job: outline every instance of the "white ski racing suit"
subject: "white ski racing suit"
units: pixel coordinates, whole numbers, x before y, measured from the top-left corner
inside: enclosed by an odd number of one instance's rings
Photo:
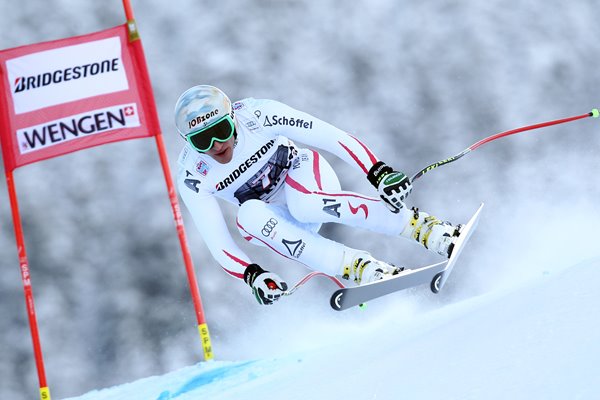
[[[216,197],[240,206],[236,222],[239,232],[249,242],[267,247],[284,257],[298,261],[310,268],[333,276],[340,274],[345,246],[321,236],[317,233],[322,223],[335,222],[391,235],[400,235],[413,213],[405,207],[397,214],[392,214],[380,199],[342,190],[337,176],[326,160],[317,151],[297,146],[297,142],[333,153],[355,168],[364,177],[378,159],[361,141],[345,132],[308,114],[276,101],[249,98],[233,103],[237,136],[231,162],[220,164],[209,156],[195,151],[188,143],[179,155],[178,189],[212,255],[225,271],[235,277],[243,279],[245,268],[253,262],[232,239]]]

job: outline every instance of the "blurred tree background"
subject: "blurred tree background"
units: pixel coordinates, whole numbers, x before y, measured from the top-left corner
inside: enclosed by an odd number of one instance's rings
[[[198,0],[132,0],[146,54],[173,174],[182,141],[174,130],[172,111],[177,97],[188,87],[205,82],[222,88],[233,100],[248,97],[277,99],[342,128],[364,140],[381,159],[410,174],[433,162],[455,154],[483,137],[523,125],[580,114],[599,106],[600,56],[597,0],[522,2],[429,0],[418,2],[383,0],[368,1],[244,0],[215,2]],[[54,397],[61,398],[179,368],[202,360],[193,309],[154,141],[149,139],[105,145],[21,168],[15,172],[48,379]],[[499,140],[450,165],[429,173],[416,183],[409,203],[450,221],[464,222],[482,200],[488,204],[472,250],[446,291],[435,298],[416,291],[430,307],[491,290],[492,286],[527,278],[558,265],[598,256],[595,224],[598,220],[600,127],[597,120],[586,120]],[[325,282],[313,285],[269,310],[255,304],[247,287],[227,276],[211,259],[185,209],[184,216],[217,359],[236,359],[264,356],[294,348],[293,330],[307,331],[304,312],[323,322],[311,330],[316,346],[333,321],[343,324],[365,323],[378,316],[375,306],[369,316],[331,312],[327,302],[330,286]],[[1,179],[0,188],[0,399],[29,399],[37,385],[6,186]],[[1,49],[92,32],[124,23],[121,1],[30,0],[0,2]],[[329,224],[321,233],[355,247],[363,247],[382,259],[410,265],[435,259],[411,243]],[[276,270],[292,283],[307,270],[240,242],[244,249],[268,269]],[[345,188],[374,195],[368,183],[341,161],[329,156]],[[381,305],[402,307],[402,301],[381,301]],[[236,209],[223,204],[224,212],[233,217]]]

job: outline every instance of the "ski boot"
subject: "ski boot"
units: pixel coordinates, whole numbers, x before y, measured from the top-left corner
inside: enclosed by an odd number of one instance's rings
[[[449,258],[452,253],[454,245],[460,234],[461,225],[455,226],[446,221],[441,221],[435,217],[424,212],[420,212],[417,208],[412,207],[413,215],[410,221],[401,234],[401,236],[415,240],[427,249],[445,257]]]
[[[380,261],[371,256],[369,252],[350,249],[346,248],[344,252],[344,259],[342,265],[342,270],[341,275],[343,279],[352,280],[358,285],[372,282],[384,279],[388,279],[404,270],[404,267],[400,267]]]

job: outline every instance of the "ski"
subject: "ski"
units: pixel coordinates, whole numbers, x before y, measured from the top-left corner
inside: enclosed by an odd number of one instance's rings
[[[341,288],[333,293],[330,299],[330,305],[334,310],[341,311],[361,304],[388,294],[423,284],[429,283],[432,292],[437,293],[442,289],[452,271],[466,244],[475,230],[477,226],[484,204],[482,203],[467,223],[461,228],[459,237],[455,244],[450,259],[441,262],[415,269],[407,269],[392,278],[363,285],[354,287]]]
[[[373,282],[359,286],[342,288],[334,292],[331,297],[330,302],[331,307],[335,310],[340,311],[353,307],[388,294],[426,283],[431,283],[436,276],[445,270],[448,260],[415,269],[407,269],[392,278],[385,280]]]
[[[482,202],[477,210],[466,224],[462,228],[460,231],[460,236],[455,244],[445,270],[441,272],[432,280],[430,288],[434,293],[438,293],[445,284],[455,265],[457,260],[461,254],[464,247],[477,227],[481,212],[484,206]]]

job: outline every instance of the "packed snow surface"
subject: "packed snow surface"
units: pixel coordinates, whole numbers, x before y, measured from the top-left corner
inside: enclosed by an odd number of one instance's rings
[[[111,400],[261,399],[274,396],[289,399],[551,399],[597,399],[600,393],[597,364],[600,360],[600,324],[597,317],[600,303],[596,285],[600,277],[600,259],[595,259],[555,271],[543,271],[539,276],[510,288],[504,288],[449,304],[427,305],[432,295],[423,293],[427,287],[374,301],[364,310],[350,310],[340,321],[338,313],[332,312],[340,327],[306,314],[304,330],[293,333],[284,325],[279,333],[267,333],[263,338],[257,337],[254,345],[269,348],[269,338],[279,335],[293,340],[318,341],[313,335],[327,336],[329,340],[314,347],[273,357],[216,361],[201,363],[161,376],[157,376],[90,393],[70,400]],[[291,343],[289,349],[301,347]],[[343,318],[353,320],[350,325]]]

